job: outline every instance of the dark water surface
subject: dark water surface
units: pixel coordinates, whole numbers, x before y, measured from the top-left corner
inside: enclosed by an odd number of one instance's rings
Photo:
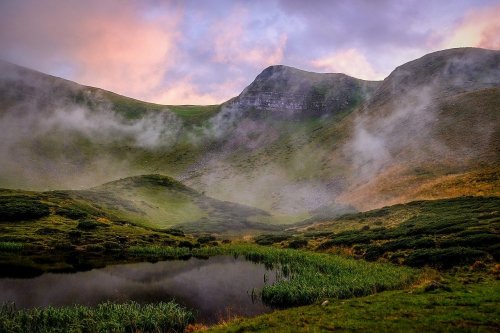
[[[268,276],[267,283],[274,283],[275,273],[266,269],[263,264],[256,264],[240,258],[236,259],[229,256],[217,256],[205,260],[193,258],[186,261],[166,261],[154,263],[138,263],[110,266],[100,269],[69,274],[59,274],[47,273],[37,277],[28,279],[0,278],[0,302],[14,302],[20,308],[42,307],[50,305],[61,306],[77,304],[86,305],[95,305],[106,300],[120,302],[132,300],[141,303],[146,303],[171,300],[173,298],[178,302],[198,312],[197,321],[208,323],[214,323],[230,315],[251,316],[273,310],[258,299],[252,298],[252,288],[261,289],[264,285],[264,274]]]

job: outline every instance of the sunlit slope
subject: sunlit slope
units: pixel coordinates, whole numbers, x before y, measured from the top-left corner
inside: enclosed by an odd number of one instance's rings
[[[74,216],[76,220],[85,219],[90,216],[93,220],[101,219],[110,223],[130,224],[156,230],[164,230],[172,228],[176,228],[200,234],[207,232],[235,234],[265,230],[274,230],[278,228],[265,224],[259,223],[260,220],[269,220],[270,216],[267,212],[251,207],[229,202],[220,201],[206,196],[168,177],[159,175],[144,175],[117,180],[88,190],[55,191],[43,192],[28,192],[9,190],[2,190],[3,199],[7,200],[0,210],[1,214],[0,220],[23,220],[24,211],[29,215],[33,210],[34,218],[56,215],[65,216]],[[42,209],[38,217],[38,208]],[[23,200],[18,201],[18,197]],[[12,214],[12,219],[8,218]]]
[[[232,232],[237,233],[254,230],[274,229],[258,222],[259,220],[270,215],[266,212],[258,209],[229,202],[220,201],[206,196],[168,177],[159,175],[144,175],[117,180],[88,190],[67,192],[73,198],[91,202],[96,206],[124,220],[139,225],[157,229],[165,229],[174,227],[183,229],[187,231],[200,233],[205,232]]]
[[[371,101],[355,114],[357,128],[352,132],[351,143],[353,150],[350,186],[337,198],[341,202],[348,202],[363,210],[416,199],[446,198],[462,195],[499,195],[500,135],[500,52],[480,49],[453,49],[433,53],[399,67],[384,82]]]

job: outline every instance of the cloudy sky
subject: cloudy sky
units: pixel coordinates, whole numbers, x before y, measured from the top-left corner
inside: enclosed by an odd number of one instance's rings
[[[383,79],[398,65],[433,51],[449,47],[473,46],[500,50],[500,0],[462,0],[446,1],[424,0],[337,0],[266,0],[258,1],[202,0],[181,1],[41,0],[0,0],[0,58],[47,73],[140,99],[165,104],[210,104],[222,102],[236,95],[266,67],[275,64],[283,64],[317,72],[342,72],[363,79]]]

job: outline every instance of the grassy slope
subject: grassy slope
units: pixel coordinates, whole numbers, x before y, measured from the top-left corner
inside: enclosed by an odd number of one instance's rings
[[[150,229],[163,230],[174,227],[178,227],[190,232],[200,233],[211,232],[233,234],[251,233],[261,230],[273,230],[275,227],[259,223],[258,220],[269,215],[265,212],[254,208],[233,203],[216,200],[199,193],[168,177],[157,175],[131,177],[108,183],[88,190],[72,191],[32,192],[26,195],[35,197],[48,202],[52,211],[51,215],[42,217],[54,221],[60,219],[57,210],[62,207],[69,207],[89,212],[90,216],[118,222],[132,224]],[[25,195],[20,192],[4,190],[3,194],[5,198],[12,197],[15,203],[16,195]],[[8,211],[8,207],[4,207],[4,215]],[[85,215],[76,219],[87,218]]]
[[[488,332],[497,331],[500,326],[500,313],[498,305],[500,301],[500,286],[498,282],[483,274],[469,274],[473,279],[477,279],[481,282],[470,284],[467,277],[451,277],[447,283],[433,290],[429,282],[424,286],[418,286],[400,291],[388,291],[364,297],[340,301],[332,301],[325,306],[314,305],[283,310],[249,319],[239,319],[211,328],[208,332],[312,332],[337,331],[382,332],[394,331],[399,332],[443,332],[447,331],[460,332]]]
[[[123,248],[154,243],[173,246],[178,245],[181,241],[196,243],[192,237],[184,237],[182,233],[166,231],[160,232],[150,229],[131,225],[108,210],[100,208],[92,202],[73,198],[65,192],[36,192],[0,190],[0,262],[5,270],[4,273],[15,274],[36,274],[44,270],[70,271],[87,267],[101,266],[110,261],[122,261],[127,259],[119,257]]]
[[[131,177],[105,184],[87,191],[72,192],[77,197],[97,202],[118,216],[135,224],[158,229],[163,229],[176,226],[185,230],[199,233],[204,232],[244,233],[253,230],[265,230],[266,226],[250,220],[251,216],[255,220],[269,215],[264,211],[242,205],[216,200],[199,193],[188,187],[168,177],[157,175],[147,175]]]
[[[500,104],[500,88],[488,88],[475,91],[456,94],[439,101],[437,115],[440,120],[429,125],[430,133],[424,138],[419,138],[417,149],[407,146],[401,151],[393,152],[394,157],[393,161],[372,178],[351,187],[337,198],[338,202],[348,202],[361,210],[365,210],[413,200],[457,197],[463,195],[500,195],[499,159],[498,148],[500,144],[500,122],[498,108]],[[438,141],[441,148],[436,151],[428,151],[428,147],[436,147]]]
[[[324,251],[361,258],[420,266],[435,266],[439,271],[425,267],[414,284],[402,290],[381,292],[373,295],[339,301],[328,297],[321,298],[313,305],[280,310],[253,318],[240,318],[209,328],[209,332],[284,332],[365,331],[376,332],[397,331],[412,332],[475,331],[484,332],[497,331],[500,327],[500,292],[498,259],[500,198],[462,197],[461,198],[416,202],[388,207],[363,213],[349,214],[332,220],[324,219],[297,228],[285,234],[266,235],[255,238],[257,242],[282,247],[298,247],[312,251]],[[454,255],[439,253],[458,246],[463,249]],[[468,256],[476,251],[484,251],[480,257]],[[324,300],[329,300],[328,304],[320,305]]]
[[[500,221],[499,217],[500,199],[496,197],[461,197],[461,198],[411,202],[403,205],[397,205],[362,213],[344,215],[332,220],[327,219],[311,220],[285,233],[270,235],[262,235],[256,238],[257,243],[265,245],[273,244],[283,247],[300,247],[318,251],[338,252],[372,260],[388,261],[415,266],[431,265],[438,268],[448,268],[455,265],[470,264],[479,259],[494,262],[500,257],[498,249]]]
[[[98,91],[104,95],[106,99],[112,103],[116,112],[123,114],[126,118],[133,119],[139,119],[148,111],[155,111],[159,112],[167,110],[173,112],[189,125],[196,124],[198,125],[215,114],[220,110],[220,105],[164,105],[145,102],[96,88],[92,88],[88,87],[87,89]]]

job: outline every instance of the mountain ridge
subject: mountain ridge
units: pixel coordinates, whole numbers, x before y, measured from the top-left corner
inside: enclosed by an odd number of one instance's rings
[[[68,98],[63,92],[36,86],[36,80],[25,90],[22,79],[14,86],[1,85],[6,75],[0,76],[0,112],[6,136],[0,154],[6,157],[0,175],[0,185],[9,187],[21,185],[25,188],[55,187],[82,188],[104,183],[110,179],[153,173],[168,174],[197,190],[220,200],[233,201],[286,217],[297,216],[289,221],[304,219],[316,210],[335,211],[335,207],[353,206],[362,210],[410,200],[435,198],[437,193],[498,195],[495,175],[498,165],[500,72],[500,51],[469,48],[434,52],[400,66],[381,82],[364,81],[337,73],[313,73],[281,65],[267,67],[237,96],[217,106],[166,106],[145,103],[108,92],[96,97]],[[31,128],[22,136],[12,128]],[[47,113],[46,119],[37,118],[40,113]],[[12,96],[6,103],[5,95]]]

